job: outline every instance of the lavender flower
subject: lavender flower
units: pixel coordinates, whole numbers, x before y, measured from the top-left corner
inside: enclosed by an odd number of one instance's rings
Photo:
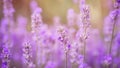
[[[118,4],[119,2],[120,4],[120,0],[116,0]]]
[[[47,68],[56,68],[56,63],[52,61],[48,61],[46,66],[44,67]]]
[[[43,27],[42,29],[43,25],[41,13],[42,11],[42,9],[38,7],[33,11],[32,15],[31,19],[32,19],[31,27],[32,29],[31,34],[32,32],[32,38],[34,42],[35,42],[37,46],[35,47],[37,47],[36,50],[37,54],[36,52],[37,59],[36,57],[36,63],[38,67],[38,65],[43,66],[40,64],[44,64],[44,58],[42,58],[43,53],[42,50],[43,46],[42,48],[42,39],[41,35],[42,31]],[[39,57],[40,57],[40,58],[39,59]]]
[[[17,20],[18,24],[17,22],[17,27],[15,31],[17,34],[18,35],[24,35],[22,34],[26,35],[28,32],[26,28],[27,26],[27,21],[26,17],[24,17],[20,15],[21,16],[18,16]]]
[[[3,47],[2,54],[2,67],[0,68],[9,68],[10,62],[10,49],[7,47]]]
[[[115,43],[119,48],[120,42],[120,32],[116,35],[115,39]]]
[[[31,25],[32,29],[33,39],[36,41],[40,39],[39,37],[40,31],[39,33],[41,26],[42,22],[41,15],[38,14],[42,12],[38,12],[36,9],[32,15],[32,19],[31,17],[32,21],[32,24],[31,22],[32,27]]]
[[[115,6],[115,9],[109,13],[110,13],[109,16],[106,18],[105,25],[107,26],[105,27],[105,34],[108,35],[108,37],[106,37],[106,41],[108,41],[108,43],[111,43],[109,44],[110,46],[109,46],[109,50],[108,50],[109,54],[111,54],[112,46],[113,46],[114,34],[115,32],[116,23],[118,22],[116,21],[117,20],[118,14],[120,13],[118,12],[118,5],[117,6]],[[107,21],[109,21],[107,22]],[[109,23],[108,23],[109,22]],[[107,24],[106,24],[107,23]]]
[[[41,7],[40,9],[36,1],[36,0],[31,0],[30,6],[32,14],[34,11],[42,12]],[[36,11],[36,9],[37,9],[37,10]]]
[[[0,29],[3,34],[7,34],[8,32],[7,31],[9,30],[8,25],[8,21],[7,23],[6,19],[2,19],[1,24],[0,28],[1,27]]]
[[[90,23],[90,18],[89,14],[90,16],[89,11],[89,6],[85,4],[85,0],[81,0],[80,2],[81,4],[80,8],[81,12],[81,18],[80,16],[81,20],[79,23],[82,23],[80,24],[81,26],[79,29],[80,32],[77,33],[80,33],[79,39],[81,40],[81,44],[83,44],[83,50],[84,54],[83,52],[84,56],[84,60],[85,62],[85,58],[86,44],[86,40],[88,37],[89,31],[91,26]]]
[[[107,66],[111,64],[112,62],[112,57],[110,56],[105,56],[104,59],[103,63],[105,64],[103,65],[107,65]]]
[[[4,12],[4,17],[13,17],[13,14],[15,11],[12,4],[12,0],[3,0],[4,6],[3,4],[4,8],[3,6],[4,9],[3,14]]]
[[[75,19],[75,13],[73,9],[71,8],[72,9],[68,9],[67,19],[68,23],[69,28],[70,27],[74,25]]]
[[[58,39],[59,40],[64,50],[65,54],[66,61],[65,62],[66,65],[64,66],[67,68],[68,60],[67,61],[68,55],[68,53],[71,46],[68,39],[70,38],[67,36],[67,29],[66,31],[64,27],[60,27],[58,30],[58,36],[59,34]]]
[[[116,0],[115,5],[114,3],[114,8],[119,8],[120,6],[120,0]]]
[[[72,1],[78,5],[80,12],[78,13],[77,14],[73,8],[68,9],[67,14],[67,24],[62,24],[61,19],[58,15],[53,18],[53,25],[49,25],[44,23],[41,15],[43,11],[39,6],[39,5],[36,0],[30,0],[31,20],[31,32],[27,32],[26,25],[29,29],[29,27],[26,22],[27,22],[26,17],[20,16],[16,16],[17,14],[15,16],[16,17],[18,17],[16,21],[16,23],[14,23],[14,14],[15,10],[12,3],[12,0],[2,0],[3,2],[3,16],[2,20],[0,24],[0,45],[1,59],[0,63],[1,68],[8,68],[10,67],[15,68],[15,66],[20,67],[21,67],[22,63],[21,62],[17,63],[14,62],[16,62],[20,59],[18,56],[22,57],[23,61],[23,67],[26,68],[75,68],[73,67],[80,68],[101,68],[105,65],[107,67],[103,67],[106,68],[110,67],[111,68],[119,68],[120,66],[120,61],[119,63],[120,56],[119,52],[120,52],[119,48],[120,42],[120,36],[118,32],[120,32],[120,23],[119,25],[120,19],[120,7],[120,0],[115,0],[114,8],[105,19],[104,27],[104,31],[105,37],[104,36],[105,43],[108,47],[105,48],[103,41],[101,39],[101,33],[99,33],[98,29],[95,29],[91,28],[90,17],[90,7],[86,4],[86,0],[74,0]],[[21,53],[21,49],[20,51],[18,51],[20,46],[22,50],[22,54],[21,56],[16,53],[16,55],[12,57],[13,52],[11,51],[16,51],[16,48],[19,54]],[[25,38],[23,41],[23,46],[16,45],[23,40],[19,40],[17,39],[21,37]],[[11,48],[13,45],[12,43],[17,46],[12,48],[13,49],[15,48],[15,50],[11,50]],[[26,38],[25,36],[30,34],[31,38]],[[39,1],[40,3],[45,2],[43,1]],[[106,54],[106,49],[108,52],[108,54]],[[16,27],[18,29],[12,29]],[[19,42],[16,42],[16,40],[19,41]],[[35,57],[33,60],[33,56]],[[40,4],[43,6],[45,5]],[[60,28],[57,27],[61,26]],[[16,26],[13,25],[18,25]]]
[[[23,54],[24,62],[27,67],[28,68],[35,68],[35,66],[33,62],[32,61],[32,50],[31,45],[29,41],[24,41],[23,44]]]
[[[89,67],[84,61],[84,56],[82,55],[78,55],[78,64],[79,64],[78,68],[89,68]]]
[[[78,42],[74,41],[71,45],[71,48],[69,52],[70,60],[71,63],[75,63],[79,64],[79,51],[80,47]]]
[[[9,30],[12,31],[14,27],[14,21],[13,14],[15,11],[12,4],[12,0],[3,0],[3,11],[5,20],[8,22],[10,27]]]
[[[111,12],[107,18],[105,19],[104,28],[104,32],[105,36],[104,41],[105,39],[105,44],[107,45],[108,49],[107,49],[109,53],[111,52],[111,48],[113,47],[111,47],[113,44],[112,45],[114,32],[115,24],[114,20],[115,22],[116,10],[113,11],[111,11]],[[109,45],[110,45],[110,46],[109,47]]]
[[[114,8],[116,8],[114,10],[110,12],[109,16],[108,16],[106,20],[107,26],[106,24],[107,27],[105,31],[106,33],[106,35],[108,35],[106,38],[106,42],[110,44],[107,45],[109,45],[108,50],[108,55],[112,55],[112,51],[113,47],[114,36],[116,32],[115,29],[116,25],[119,12],[118,9],[119,11],[118,7],[119,9],[119,5],[118,0],[115,4]],[[112,63],[112,61],[111,57],[107,56],[107,58],[106,56],[104,61],[107,67]],[[107,19],[108,20],[109,24],[108,22],[107,24]],[[108,32],[106,32],[107,30]],[[109,26],[108,27],[108,25],[109,25]]]
[[[67,39],[69,39],[67,35],[67,32],[64,27],[60,27],[58,30],[58,36],[59,34],[58,39],[61,43],[64,49],[65,53],[68,52],[69,46],[70,48],[69,44],[69,40]]]
[[[2,59],[2,67],[0,68],[9,68],[10,66],[11,57],[11,53],[10,48],[11,50],[12,45],[11,41],[7,41],[9,40],[4,38],[5,39],[4,42],[6,44],[3,45],[1,57]]]

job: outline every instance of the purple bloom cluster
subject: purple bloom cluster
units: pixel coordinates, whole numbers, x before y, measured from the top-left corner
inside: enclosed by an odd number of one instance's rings
[[[9,48],[4,46],[2,50],[2,58],[1,56],[2,60],[2,67],[0,68],[9,68],[10,62],[10,53],[11,55],[10,50]]]
[[[87,4],[85,0],[73,0],[75,4],[77,4],[79,8],[79,12],[78,13],[72,8],[68,9],[67,15],[66,17],[67,21],[66,24],[62,24],[61,18],[59,16],[55,16],[53,19],[53,24],[51,25],[46,24],[42,18],[42,13],[45,9],[40,8],[36,0],[31,0],[30,4],[31,16],[30,23],[31,21],[30,28],[27,22],[29,22],[27,18],[21,15],[17,16],[17,21],[14,17],[15,8],[14,10],[12,3],[12,0],[2,0],[3,4],[3,14],[4,14],[1,22],[0,23],[0,52],[0,67],[3,68],[120,68],[120,39],[120,0],[116,0],[115,5],[114,3],[114,8],[105,19],[103,28],[103,32],[104,36],[101,36],[101,34],[99,30],[92,27],[90,15],[90,6],[88,5]],[[23,62],[21,60],[22,58]],[[29,27],[28,29],[26,28]]]
[[[29,41],[24,41],[23,46],[23,52],[24,62],[27,66],[27,68],[35,68],[35,66],[32,61],[32,50],[31,45]]]

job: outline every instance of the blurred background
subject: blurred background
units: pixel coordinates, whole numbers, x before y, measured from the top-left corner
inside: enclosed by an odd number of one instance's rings
[[[64,23],[65,23],[67,19],[66,20],[67,10],[70,8],[74,8],[75,12],[78,13],[79,11],[78,4],[78,0],[36,0],[38,3],[40,8],[41,7],[43,10],[42,14],[44,23],[52,24],[53,17],[55,16],[59,16],[61,17],[61,21]],[[112,10],[112,6],[113,0],[86,0],[88,5],[90,5],[91,21],[93,27],[98,28],[101,30],[102,30],[102,26],[103,26],[102,24],[104,20],[104,17],[107,16],[109,11]],[[31,15],[30,10],[30,1],[32,0],[13,0],[13,5],[15,9],[15,15],[14,19],[15,18],[19,15],[22,15],[28,18],[28,22],[30,25],[30,19]],[[2,0],[0,0],[0,20],[1,20],[3,16],[3,11],[1,10],[3,10],[2,6],[3,4]]]
[[[60,17],[61,23],[67,23],[67,13],[70,8],[73,8],[77,14],[80,12],[79,9],[79,5],[78,1],[80,0],[36,0],[40,8],[42,8],[42,16],[43,22],[49,25],[53,25],[53,18],[57,16]],[[92,25],[93,28],[99,29],[101,34],[103,33],[103,29],[104,21],[105,18],[113,8],[113,6],[114,0],[86,0],[88,5],[90,6],[90,21]],[[14,0],[12,1],[13,5],[14,9],[15,9],[14,18],[16,25],[17,23],[17,19],[19,16],[23,16],[27,18],[27,29],[30,30],[31,30],[31,15],[32,15],[30,7],[30,2],[33,0]],[[1,23],[4,15],[3,14],[3,0],[0,0],[0,25],[1,27]],[[20,23],[24,22],[22,21],[19,22],[20,26],[18,27],[21,29],[16,30],[15,32],[18,33],[16,32],[17,30],[19,35],[20,32],[21,34],[23,33],[19,31],[21,30],[25,30],[21,28],[21,25]],[[22,38],[23,40],[22,36],[17,35],[20,36],[17,39],[19,40],[19,38],[21,39]],[[21,46],[17,48],[19,49],[21,48],[22,50]],[[15,62],[11,64],[11,65],[13,64],[14,66],[14,63],[17,63]],[[17,41],[20,43],[22,41]],[[15,39],[14,41],[16,41],[16,38]],[[25,32],[27,31],[22,31]],[[20,50],[19,51],[22,53]],[[16,43],[18,42],[14,42]],[[18,55],[17,53],[16,55]]]

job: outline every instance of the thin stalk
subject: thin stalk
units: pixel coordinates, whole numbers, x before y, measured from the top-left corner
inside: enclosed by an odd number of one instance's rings
[[[114,37],[115,29],[117,17],[119,15],[116,15],[113,22],[113,26],[111,38],[110,46],[108,55],[111,55],[113,45]],[[109,66],[111,65],[107,65],[107,68],[111,67]]]
[[[66,61],[66,66],[64,67],[68,68],[67,65],[67,51],[65,54],[66,58],[66,60],[65,63]]]
[[[115,30],[116,23],[117,15],[116,16],[114,20],[112,32],[110,45],[109,51],[109,55],[110,55],[112,50],[113,44],[112,46],[113,43]]]
[[[110,45],[108,52],[108,55],[111,55],[111,53],[113,45],[112,46],[114,38],[115,27],[116,23],[114,21],[112,32],[111,38]],[[109,68],[110,65],[105,65],[105,68]]]
[[[35,47],[37,47],[36,50],[36,68],[38,68],[38,45]],[[35,42],[38,43],[38,41]]]
[[[116,57],[120,57],[120,53],[119,55],[120,51],[119,46],[117,49],[117,53]],[[118,68],[118,64],[115,64],[115,62],[113,67],[115,68]],[[114,56],[114,58],[115,58],[115,57]]]
[[[86,55],[86,41],[84,41],[84,46],[83,50],[84,48],[83,53],[84,57],[84,61],[85,63]]]
[[[83,52],[84,60],[85,63],[86,55],[86,29],[88,29],[84,27],[85,29],[84,39],[83,46],[84,44],[83,50],[84,48]]]

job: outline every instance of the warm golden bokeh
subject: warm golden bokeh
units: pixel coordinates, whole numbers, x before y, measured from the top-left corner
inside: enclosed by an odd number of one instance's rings
[[[79,11],[78,4],[73,3],[73,1],[71,0],[37,0],[37,1],[39,5],[43,10],[42,14],[43,18],[43,20],[45,23],[49,23],[51,24],[53,19],[51,19],[55,16],[60,16],[61,18],[61,20],[64,24],[67,20],[66,21],[67,10],[70,8],[74,8],[77,14]],[[88,4],[89,5],[90,5],[91,21],[91,22],[93,26],[93,27],[97,28],[102,29],[102,25],[104,24],[102,24],[104,20],[104,17],[108,15],[109,10],[113,9],[111,7],[113,2],[112,1],[114,0],[86,0]],[[14,7],[16,11],[15,14],[15,16],[20,15],[27,16],[29,21],[30,24],[30,15],[31,17],[30,8],[30,4],[29,4],[31,0],[13,0]],[[2,4],[3,6],[2,0],[0,2],[0,19],[1,19],[3,15],[2,10]]]
[[[120,49],[119,51],[120,45],[120,0],[66,0],[0,0],[0,68],[120,68]]]

